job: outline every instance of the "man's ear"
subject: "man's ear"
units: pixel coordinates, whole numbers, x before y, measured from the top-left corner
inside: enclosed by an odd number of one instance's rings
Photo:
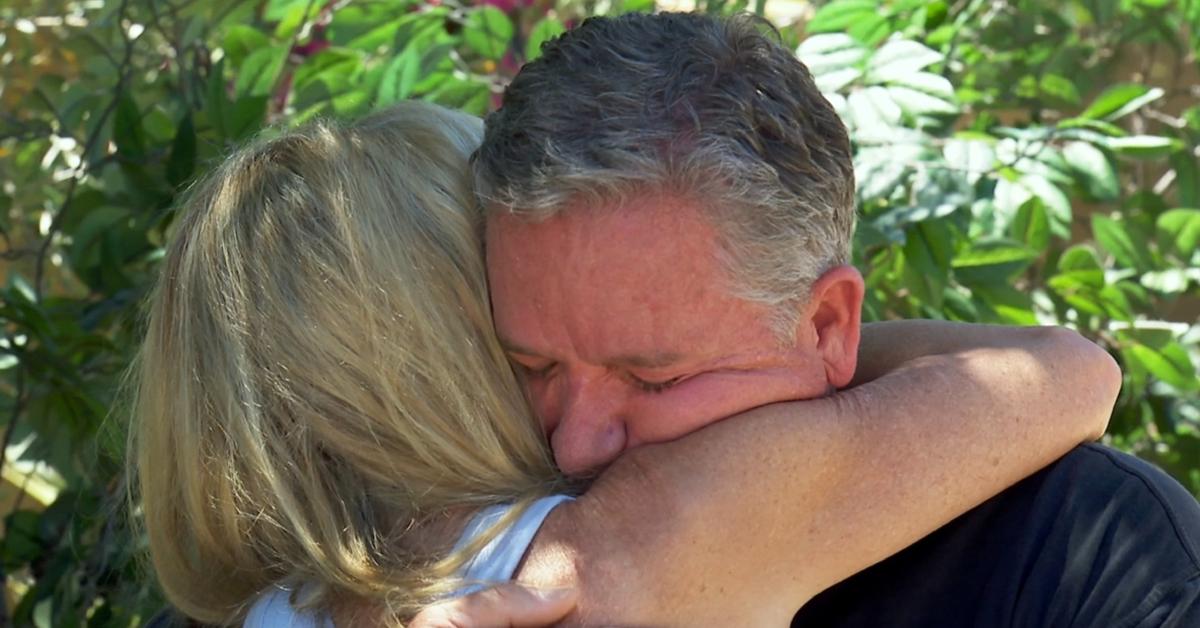
[[[856,369],[861,323],[861,311],[865,288],[861,274],[853,266],[843,265],[828,270],[813,283],[805,319],[812,327],[817,339],[816,350],[823,360],[829,384],[836,388],[844,388],[852,379]]]

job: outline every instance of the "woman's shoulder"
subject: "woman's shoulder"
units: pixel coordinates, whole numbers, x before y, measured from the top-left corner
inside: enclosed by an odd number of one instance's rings
[[[453,595],[464,595],[488,585],[509,581],[545,518],[558,505],[574,498],[564,495],[554,495],[536,500],[514,521],[494,537],[469,560],[460,573],[461,578],[471,584],[456,591]],[[276,585],[261,593],[249,611],[242,628],[334,628],[329,619],[311,611],[299,611],[291,603],[293,589],[280,585]],[[499,522],[511,508],[511,503],[484,509],[475,515],[466,527],[454,549],[461,550],[474,538]]]
[[[332,622],[310,611],[299,611],[291,605],[292,590],[281,586],[274,586],[259,595],[257,599],[249,611],[243,624],[243,628],[332,628]]]
[[[558,505],[573,498],[566,495],[555,495],[537,499],[514,521],[502,530],[465,563],[460,575],[469,585],[455,593],[461,595],[475,591],[489,584],[496,584],[511,580],[538,530],[549,513]],[[511,508],[511,503],[483,509],[469,522],[455,547],[456,551],[463,549],[475,538],[498,523]]]

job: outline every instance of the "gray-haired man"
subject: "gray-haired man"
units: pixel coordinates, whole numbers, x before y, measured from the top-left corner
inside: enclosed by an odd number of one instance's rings
[[[815,291],[853,291],[861,280],[846,267],[853,222],[853,175],[845,130],[800,63],[750,19],[663,14],[590,20],[553,43],[511,83],[501,109],[487,120],[487,135],[475,162],[479,190],[489,210],[486,240],[496,322],[564,471],[580,475],[602,467],[633,446],[670,440],[740,411],[777,401],[812,398],[851,381],[854,365],[837,333],[780,347],[776,335]],[[793,624],[811,626],[1200,626],[1200,507],[1181,487],[1150,466],[1102,447],[1086,445],[902,552],[829,589],[803,607]],[[700,280],[670,275],[680,256],[711,255],[715,237],[723,272]],[[529,562],[554,563],[553,549],[540,544],[533,547]],[[615,362],[623,365],[621,377],[604,376]]]

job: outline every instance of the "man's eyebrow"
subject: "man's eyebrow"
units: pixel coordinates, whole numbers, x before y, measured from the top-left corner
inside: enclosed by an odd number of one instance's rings
[[[539,352],[504,337],[499,337],[499,341],[502,348],[505,352],[519,354],[531,357],[542,357]]]

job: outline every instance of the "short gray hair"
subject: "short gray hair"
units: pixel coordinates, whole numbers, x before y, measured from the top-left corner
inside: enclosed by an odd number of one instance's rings
[[[487,118],[484,142],[473,158],[477,194],[489,211],[507,211],[541,220],[572,204],[614,203],[642,192],[661,192],[700,202],[722,235],[722,255],[740,296],[776,307],[781,324],[794,323],[797,306],[807,299],[812,282],[831,267],[848,262],[854,221],[854,180],[848,136],[837,114],[815,85],[806,67],[785,47],[767,21],[746,14],[724,18],[687,13],[592,18],[543,47],[542,56],[526,65],[507,88],[501,108]]]

